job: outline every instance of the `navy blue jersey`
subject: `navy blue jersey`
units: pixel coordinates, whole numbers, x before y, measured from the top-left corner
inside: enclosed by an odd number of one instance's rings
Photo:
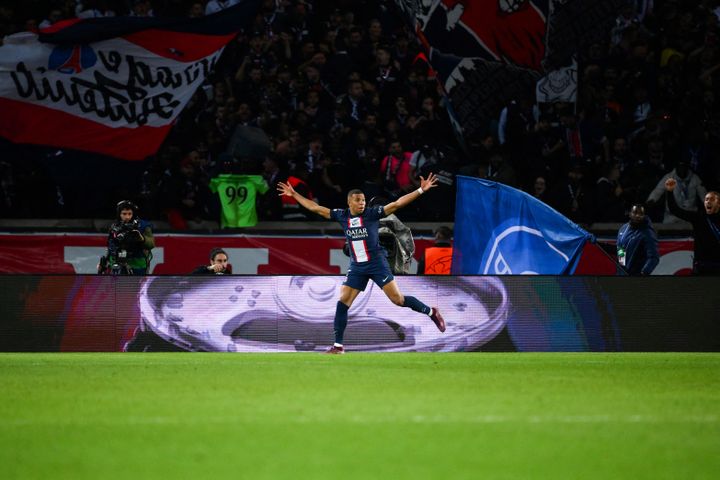
[[[330,214],[330,218],[340,223],[344,231],[350,247],[353,263],[363,263],[374,260],[377,260],[385,256],[385,252],[379,243],[379,220],[385,216],[384,206],[374,206],[374,207],[366,209],[359,215],[351,215],[349,208],[345,209],[333,209]]]

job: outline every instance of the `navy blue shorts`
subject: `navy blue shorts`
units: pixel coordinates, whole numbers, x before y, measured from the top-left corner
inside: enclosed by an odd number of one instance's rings
[[[394,277],[388,263],[387,258],[381,257],[377,260],[373,260],[368,262],[360,263],[351,262],[343,285],[347,286],[360,291],[364,291],[370,279],[382,289],[387,284],[394,280]]]

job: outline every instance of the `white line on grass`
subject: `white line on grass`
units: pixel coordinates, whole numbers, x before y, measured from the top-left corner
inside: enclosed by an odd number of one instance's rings
[[[517,423],[524,424],[542,424],[553,423],[576,424],[626,424],[675,424],[679,423],[706,424],[718,423],[720,418],[716,415],[695,415],[666,417],[647,415],[532,415],[528,416],[488,415],[465,417],[435,416],[414,415],[409,417],[395,416],[391,417],[363,416],[357,415],[345,418],[325,418],[301,416],[289,418],[286,423],[308,424],[339,423],[366,424],[491,424]],[[281,423],[270,419],[229,416],[197,417],[167,416],[135,416],[131,417],[108,418],[91,420],[80,418],[49,419],[27,418],[5,419],[0,422],[0,428],[8,428],[26,426],[112,426],[135,425],[171,425],[238,424]]]

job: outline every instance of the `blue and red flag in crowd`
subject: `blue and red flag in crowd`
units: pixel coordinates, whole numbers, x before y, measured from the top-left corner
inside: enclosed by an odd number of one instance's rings
[[[243,0],[237,5],[207,17],[171,19],[124,17],[77,19],[60,22],[40,31],[39,36],[28,32],[7,37],[0,51],[0,135],[16,143],[38,144],[94,152],[129,160],[140,160],[156,152],[179,114],[216,64],[226,44],[254,21],[260,0]]]
[[[573,274],[586,242],[593,236],[547,205],[524,192],[502,184],[478,178],[458,176],[453,255],[451,273],[456,275],[477,274],[501,275],[506,274]]]

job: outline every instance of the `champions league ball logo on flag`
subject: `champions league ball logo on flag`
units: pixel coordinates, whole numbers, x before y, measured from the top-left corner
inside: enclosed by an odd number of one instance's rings
[[[550,207],[522,191],[494,182],[470,177],[458,176],[453,259],[451,271],[453,275],[484,274],[496,275],[515,274],[570,274],[574,272],[585,242],[592,238],[590,234]]]

